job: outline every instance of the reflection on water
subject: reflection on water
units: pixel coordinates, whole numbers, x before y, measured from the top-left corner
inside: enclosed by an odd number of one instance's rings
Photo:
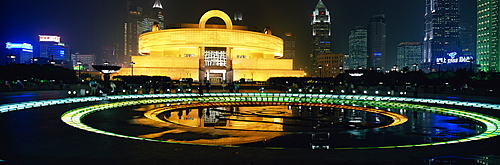
[[[410,110],[390,109],[388,111],[405,115],[409,118],[406,123],[396,126],[380,128],[392,122],[389,117],[373,113],[348,109],[343,109],[320,107],[296,106],[231,106],[229,107],[201,107],[197,109],[182,109],[160,113],[158,117],[166,122],[160,122],[145,118],[138,118],[133,121],[137,124],[148,125],[163,128],[159,131],[138,135],[139,137],[157,139],[174,142],[196,144],[213,145],[275,147],[323,149],[345,147],[361,147],[418,144],[447,141],[477,135],[483,131],[483,126],[460,118]],[[144,109],[156,109],[150,106]]]
[[[159,117],[165,120],[177,124],[192,127],[205,128],[228,129],[250,131],[268,131],[291,132],[307,132],[330,131],[338,131],[351,129],[372,128],[389,124],[391,122],[389,118],[381,115],[362,111],[333,108],[317,107],[289,106],[247,106],[243,107],[237,106],[229,107],[207,107],[195,109],[183,109],[162,113]]]

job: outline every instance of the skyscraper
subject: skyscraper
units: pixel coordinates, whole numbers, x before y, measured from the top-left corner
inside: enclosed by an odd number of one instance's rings
[[[50,51],[49,47],[54,45],[60,43],[60,36],[50,35],[39,35],[39,53],[37,57],[35,54],[35,57],[40,58],[49,58],[52,56]]]
[[[477,57],[476,62],[479,66],[479,70],[484,71],[500,71],[500,57],[499,59],[500,47],[499,33],[500,27],[499,23],[500,19],[499,10],[500,0],[477,0],[477,47],[476,49],[477,53]]]
[[[123,57],[124,58],[119,61],[123,64],[127,64],[130,63],[130,56],[137,55],[139,55],[138,48],[138,38],[141,33],[142,35],[142,29],[143,11],[142,7],[134,6],[130,5],[130,2],[127,2],[128,12],[127,19],[124,25],[124,50]]]
[[[472,25],[462,22],[460,25],[460,47],[464,56],[475,56],[476,48],[476,37],[473,32],[477,29],[473,29]]]
[[[468,56],[464,56],[460,47],[460,17],[458,0],[426,0],[425,27],[425,33],[423,45],[424,52],[423,53],[423,62],[425,66],[434,65],[441,65],[440,68],[446,70],[464,67],[463,64],[469,62],[467,61],[474,57]]]
[[[414,69],[414,64],[420,65],[420,61],[422,60],[422,43],[420,42],[403,42],[398,44],[397,51],[397,64],[398,68],[402,68],[407,67]]]
[[[348,68],[367,68],[367,31],[364,27],[360,26],[356,26],[355,28],[351,30],[351,32],[349,36],[349,59],[345,67]]]
[[[7,42],[5,47],[8,51],[6,52],[10,55],[8,56],[13,55],[15,56],[8,57],[13,59],[5,59],[7,60],[13,60],[10,62],[17,63],[30,63],[34,61],[30,61],[33,57],[33,47],[31,44],[27,43],[15,43]],[[1,64],[6,64],[4,63],[0,63]],[[7,62],[8,63],[10,61],[7,61]],[[2,60],[0,60],[0,61],[4,61]]]
[[[70,55],[69,46],[61,42],[60,41],[60,36],[50,35],[39,35],[39,52],[38,56],[33,56],[39,60],[37,61],[51,63],[61,66],[70,67],[69,65],[65,65],[65,62],[70,61]]]
[[[163,29],[165,28],[163,12],[163,7],[160,0],[156,0],[153,6],[153,10],[151,11],[153,11],[152,16],[153,17],[157,18],[159,21],[158,23],[160,24],[160,28]]]
[[[110,65],[120,65],[117,59],[118,59],[117,53],[116,52],[116,48],[112,46],[103,46],[101,47],[102,52],[101,55],[102,55],[100,60],[96,59],[96,63],[101,64],[99,63],[103,63],[107,61]]]
[[[282,59],[294,59],[294,62],[293,67],[295,70],[299,68],[298,67],[296,63],[295,57],[296,53],[296,46],[295,48],[296,41],[296,37],[291,34],[293,33],[288,32],[286,34],[285,32],[285,37],[283,37],[284,43],[284,53]]]
[[[325,54],[330,53],[331,31],[330,15],[329,11],[321,0],[319,0],[312,14],[311,20],[312,32],[313,39],[312,40],[312,53],[310,58],[311,60],[311,67],[317,71],[317,54]]]
[[[243,19],[244,21],[243,16],[244,15],[240,12],[236,12],[235,14],[234,12],[234,16],[233,20],[234,24],[238,25],[242,25],[244,24]]]
[[[370,20],[368,27],[368,34],[367,32],[368,39],[367,43],[368,51],[368,56],[367,67],[372,69],[380,67],[382,69],[386,68],[385,60],[387,56],[386,51],[386,21],[385,16],[384,14],[380,14],[378,15],[374,15]]]
[[[152,11],[150,15],[144,15],[144,17],[142,21],[142,33],[147,32],[153,31],[152,28],[152,26],[156,23],[160,25],[160,30],[165,28],[164,22],[163,9],[162,5],[160,1],[161,0],[156,0],[153,6]]]

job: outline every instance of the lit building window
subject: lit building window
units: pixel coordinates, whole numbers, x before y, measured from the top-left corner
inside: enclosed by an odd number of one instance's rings
[[[205,53],[205,66],[226,66],[226,51],[220,51],[206,50]]]

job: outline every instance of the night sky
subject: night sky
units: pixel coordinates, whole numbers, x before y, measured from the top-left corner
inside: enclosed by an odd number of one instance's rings
[[[61,36],[61,41],[71,46],[71,52],[89,53],[100,54],[101,46],[108,45],[118,42],[117,37],[122,35],[123,24],[127,11],[126,0],[0,0],[1,23],[0,41],[3,47],[0,52],[6,55],[5,42],[25,42],[33,44],[37,50],[38,34],[53,34]],[[274,35],[283,36],[285,32],[292,32],[297,38],[297,55],[300,61],[305,61],[310,52],[311,31],[310,22],[312,11],[319,0],[161,0],[164,10],[165,21],[167,25],[175,23],[197,23],[202,14],[211,9],[219,9],[225,11],[231,18],[235,12],[241,12],[246,25],[259,28],[270,27]],[[395,64],[396,47],[399,42],[419,41],[423,40],[425,0],[322,0],[330,11],[332,19],[332,52],[348,54],[348,36],[352,28],[357,25],[366,26],[371,16],[378,14],[385,14],[387,21],[387,41],[388,65]],[[475,26],[476,22],[476,0],[460,0],[461,20]],[[132,3],[143,7],[148,14],[155,0],[131,0]]]

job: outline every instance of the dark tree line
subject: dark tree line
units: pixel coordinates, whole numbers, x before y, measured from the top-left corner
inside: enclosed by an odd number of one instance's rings
[[[24,82],[37,83],[53,82],[76,83],[77,79],[75,71],[70,69],[56,66],[49,64],[45,64],[41,65],[37,64],[29,64],[31,65],[23,64],[11,64],[7,65],[0,65],[0,80],[2,80],[2,83],[6,81],[15,81],[20,80]]]

